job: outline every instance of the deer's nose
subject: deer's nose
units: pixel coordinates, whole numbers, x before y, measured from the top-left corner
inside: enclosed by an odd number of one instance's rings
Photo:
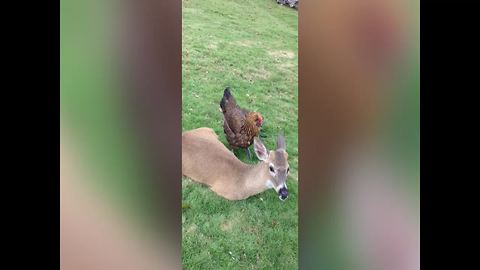
[[[288,191],[286,187],[282,187],[279,191],[278,194],[279,192],[279,197],[282,201],[287,199],[288,197]]]

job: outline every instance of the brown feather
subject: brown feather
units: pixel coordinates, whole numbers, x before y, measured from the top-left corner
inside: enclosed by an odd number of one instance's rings
[[[234,149],[241,148],[248,148],[253,142],[253,138],[259,135],[260,128],[257,123],[262,117],[258,112],[251,112],[238,106],[232,95],[229,95],[228,100],[222,99],[222,111],[224,115],[224,132],[230,147]]]

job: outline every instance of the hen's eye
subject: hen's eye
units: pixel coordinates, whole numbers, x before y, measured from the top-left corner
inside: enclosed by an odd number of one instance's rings
[[[270,171],[270,172],[274,173],[274,169],[273,166],[271,166],[269,167]]]

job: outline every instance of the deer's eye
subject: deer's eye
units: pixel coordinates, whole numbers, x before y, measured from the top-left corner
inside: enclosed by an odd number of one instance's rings
[[[269,166],[269,168],[270,172],[274,173],[275,171],[273,167],[274,166]]]

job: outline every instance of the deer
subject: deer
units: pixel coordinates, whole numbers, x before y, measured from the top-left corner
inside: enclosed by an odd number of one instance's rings
[[[254,137],[254,151],[260,162],[256,164],[247,164],[238,159],[218,138],[217,134],[210,128],[203,127],[188,131],[182,132],[182,174],[196,182],[206,185],[214,192],[218,195],[228,200],[243,200],[260,193],[273,188],[281,201],[285,201],[288,197],[288,190],[286,182],[289,172],[288,155],[286,149],[286,145],[284,136],[279,134],[277,138],[276,149],[268,151],[262,142],[258,137]]]

